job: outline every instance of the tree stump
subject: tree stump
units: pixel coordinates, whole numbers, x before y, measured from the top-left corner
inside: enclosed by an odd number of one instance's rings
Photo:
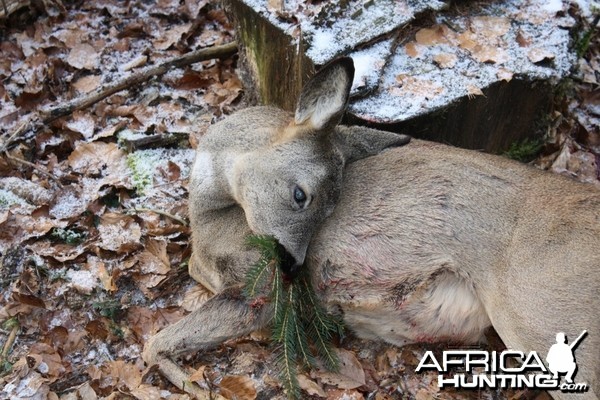
[[[318,67],[341,55],[348,55],[354,59],[356,71],[347,121],[475,149],[497,152],[505,150],[514,142],[542,132],[552,106],[558,84],[568,75],[577,58],[570,45],[569,29],[576,23],[567,11],[567,4],[542,0],[517,0],[482,2],[460,2],[451,5],[438,1],[359,0],[327,1],[311,3],[289,0],[228,0],[228,9],[236,26],[241,45],[242,70],[250,92],[260,102],[292,110],[303,84]]]

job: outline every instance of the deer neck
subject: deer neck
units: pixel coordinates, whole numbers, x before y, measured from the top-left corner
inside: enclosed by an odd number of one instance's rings
[[[191,176],[190,187],[190,191],[195,191],[193,208],[200,212],[204,211],[208,212],[231,207],[238,204],[236,190],[236,169],[239,168],[239,160],[244,157],[245,152],[225,150],[217,153],[205,151],[201,151],[197,154],[193,169]]]

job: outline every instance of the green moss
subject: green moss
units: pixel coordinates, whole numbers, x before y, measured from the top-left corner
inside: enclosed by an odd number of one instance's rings
[[[153,182],[153,170],[147,166],[151,165],[155,165],[157,161],[154,156],[154,154],[146,151],[140,151],[138,152],[132,153],[127,156],[127,164],[132,173],[132,181],[138,195],[144,195],[147,190],[149,189]]]
[[[543,141],[539,138],[526,138],[521,141],[512,143],[509,149],[502,154],[505,156],[512,159],[523,162],[529,162],[536,158],[540,152],[543,146]]]
[[[110,319],[115,324],[120,318],[123,310],[122,306],[118,300],[114,299],[113,300],[101,301],[93,303],[93,309],[97,312],[102,316]]]
[[[77,232],[76,230],[60,228],[55,228],[51,231],[50,236],[53,240],[62,242],[67,244],[76,246],[84,242],[88,235],[84,232]]]
[[[23,205],[28,204],[25,200],[11,192],[3,189],[0,189],[0,209],[6,209],[13,205],[17,204],[21,204]]]

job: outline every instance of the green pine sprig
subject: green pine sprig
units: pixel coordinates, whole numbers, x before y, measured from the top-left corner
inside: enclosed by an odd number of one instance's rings
[[[317,358],[321,360],[327,369],[333,371],[339,370],[339,361],[337,355],[333,350],[332,340],[335,335],[343,333],[343,325],[340,318],[330,315],[319,302],[311,285],[308,273],[304,269],[292,282],[285,282],[280,267],[282,256],[279,252],[277,240],[270,236],[251,235],[247,239],[247,244],[258,250],[261,256],[259,260],[247,273],[244,293],[250,301],[260,297],[266,298],[273,305],[272,334],[272,341],[276,346],[280,380],[290,400],[300,398],[300,390],[297,378],[297,362],[306,367],[315,367]],[[317,351],[315,355],[311,350],[311,346]]]

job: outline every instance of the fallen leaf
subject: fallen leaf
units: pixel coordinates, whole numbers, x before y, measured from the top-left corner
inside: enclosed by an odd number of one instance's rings
[[[407,55],[413,58],[414,58],[418,57],[420,53],[418,49],[418,46],[416,42],[410,42],[405,45],[405,51]]]
[[[457,62],[458,58],[455,54],[451,53],[440,53],[435,55],[433,59],[436,64],[441,68],[453,68]]]
[[[136,68],[145,65],[147,61],[148,57],[145,55],[141,55],[126,63],[122,65],[121,64],[120,70],[123,71],[128,71],[134,68]]]
[[[503,64],[509,60],[508,54],[505,49],[499,46],[487,45],[477,45],[472,49],[470,50],[472,57],[479,62],[484,63],[488,63]]]
[[[507,82],[511,82],[510,81],[513,77],[513,72],[505,68],[501,68],[503,67],[497,69],[497,76],[498,78]]]
[[[485,16],[477,16],[472,18],[470,27],[472,31],[483,37],[487,38],[489,40],[506,34],[510,29],[511,23],[509,19],[505,17]]]
[[[484,94],[480,88],[476,86],[471,84],[472,85],[467,85],[467,94],[469,98],[472,98],[476,96],[484,96]]]
[[[105,177],[114,174],[124,173],[126,169],[126,153],[118,147],[116,143],[92,142],[88,143],[79,144],[73,152],[68,156],[68,163],[73,170],[79,173],[90,176],[97,176],[102,172]]]
[[[145,245],[145,249],[139,256],[140,271],[144,274],[159,274],[164,275],[170,271],[170,262],[167,254],[165,241],[157,240],[148,240]]]
[[[326,399],[327,395],[321,386],[314,381],[310,379],[305,375],[301,374],[298,374],[297,379],[298,379],[299,387],[303,390],[308,394],[312,396],[316,396],[321,397]]]
[[[81,43],[72,48],[68,55],[66,60],[68,64],[78,69],[85,69],[92,70],[98,67],[100,62],[100,54],[90,45],[86,43]]]
[[[318,370],[317,375],[325,383],[336,386],[341,389],[354,389],[359,387],[365,385],[365,373],[360,363],[353,352],[343,349],[335,349],[340,362],[340,368],[338,373]]]
[[[255,400],[257,396],[257,392],[253,381],[248,376],[232,375],[225,375],[222,379],[219,385],[222,395],[228,399],[233,400]]]
[[[159,388],[151,385],[145,384],[141,384],[136,388],[131,390],[131,394],[138,400],[159,400],[163,398],[163,397]]]
[[[184,295],[181,306],[185,311],[191,312],[197,309],[204,304],[207,300],[213,296],[211,292],[203,286],[198,284],[187,290]]]
[[[93,91],[99,87],[101,80],[101,76],[97,75],[89,75],[83,77],[72,83],[73,87],[80,93],[89,93]]]
[[[555,54],[548,50],[541,48],[531,48],[528,52],[528,57],[531,62],[535,64],[544,62],[551,61],[555,58]]]
[[[183,35],[187,33],[193,25],[190,23],[186,23],[175,27],[162,33],[159,38],[153,41],[154,46],[158,50],[166,50],[181,39]]]
[[[95,126],[95,121],[90,114],[83,111],[76,111],[72,114],[72,118],[65,124],[65,128],[66,128],[74,132],[80,133],[86,140],[92,137],[94,132]]]
[[[395,95],[399,95],[403,96],[410,95],[426,98],[432,98],[444,92],[444,87],[433,82],[422,78],[409,75],[401,75],[396,76],[396,81],[399,86],[393,86],[390,90],[391,93]]]
[[[140,247],[141,245],[140,241],[142,233],[139,224],[131,217],[125,214],[113,213],[105,213],[100,219],[100,223],[98,229],[99,236],[98,247],[107,250],[114,251],[121,254],[129,252]]]

